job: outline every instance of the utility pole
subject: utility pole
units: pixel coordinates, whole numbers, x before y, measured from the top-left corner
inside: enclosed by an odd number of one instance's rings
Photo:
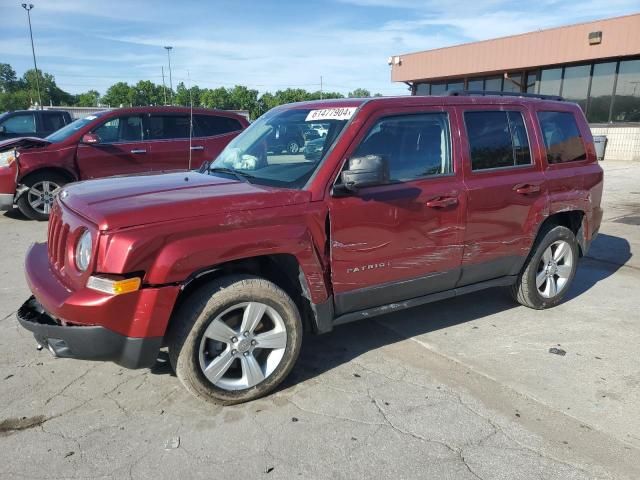
[[[39,84],[39,72],[37,66],[33,39],[31,22],[30,19],[30,11],[34,8],[34,4],[29,4],[23,3],[22,6],[26,11],[28,16],[28,20],[30,36],[34,66],[36,74],[36,83],[38,98],[39,106],[41,110],[43,108],[42,103]]]
[[[171,66],[170,53],[173,48],[172,46],[166,46],[164,47],[167,51],[168,59],[169,72],[170,88],[170,93],[171,103],[172,101],[173,88],[172,85],[172,75]]]
[[[164,104],[166,107],[167,103],[166,88],[165,82],[164,69],[164,68],[165,67],[161,66],[162,76],[163,89],[164,97]]]
[[[320,79],[320,99],[323,99],[323,78],[321,74]]]

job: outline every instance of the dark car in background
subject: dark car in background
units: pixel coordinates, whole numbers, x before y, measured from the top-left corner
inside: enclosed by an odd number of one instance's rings
[[[320,160],[323,150],[325,143],[325,137],[320,137],[313,140],[307,142],[304,149],[304,159],[312,161],[316,161]]]
[[[0,142],[0,210],[9,209],[15,204],[26,217],[43,221],[48,218],[54,197],[63,185],[74,181],[113,176],[177,170],[197,169],[206,161],[214,159],[235,136],[249,124],[245,117],[231,112],[199,108],[191,110],[186,107],[136,107],[99,112],[73,122],[45,138],[25,137],[11,139]],[[193,117],[193,130],[191,133],[191,113]]]
[[[68,111],[58,110],[21,110],[7,112],[0,114],[0,141],[7,139],[26,136],[43,138],[51,134],[72,122],[71,116]]]

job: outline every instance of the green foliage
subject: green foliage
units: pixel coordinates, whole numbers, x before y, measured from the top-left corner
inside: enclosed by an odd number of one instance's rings
[[[38,101],[36,79],[38,79],[43,104],[61,106],[96,106],[103,105],[112,107],[129,106],[160,105],[168,104],[190,106],[192,101],[194,106],[232,110],[247,110],[254,119],[273,108],[286,103],[323,99],[345,98],[342,94],[335,92],[308,91],[300,88],[292,88],[259,94],[258,90],[239,85],[229,88],[222,87],[209,89],[193,86],[189,90],[182,81],[177,86],[175,92],[147,80],[142,80],[133,85],[123,82],[118,82],[110,86],[102,97],[95,89],[76,95],[72,95],[60,89],[51,74],[40,71],[36,78],[36,70],[30,69],[19,79],[10,64],[0,63],[0,111],[26,109]],[[372,94],[366,89],[358,88],[348,94],[349,97],[368,97]]]

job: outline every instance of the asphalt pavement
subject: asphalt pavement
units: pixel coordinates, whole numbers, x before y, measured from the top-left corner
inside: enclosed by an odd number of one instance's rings
[[[605,162],[605,217],[600,234],[587,258],[582,259],[567,301],[552,310],[536,311],[514,304],[505,289],[494,289],[340,327],[325,336],[304,339],[300,361],[283,387],[269,397],[240,406],[218,407],[201,403],[184,391],[162,355],[154,369],[131,371],[112,364],[55,359],[46,351],[37,351],[33,337],[17,325],[14,312],[29,295],[21,265],[29,244],[46,238],[46,224],[27,221],[15,212],[0,215],[0,474],[3,479],[86,478],[266,478],[354,479],[358,478],[431,479],[640,479],[640,258],[640,163]]]

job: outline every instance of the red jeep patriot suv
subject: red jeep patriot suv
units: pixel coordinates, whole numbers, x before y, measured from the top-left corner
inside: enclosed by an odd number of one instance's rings
[[[0,142],[0,210],[9,209],[14,203],[26,217],[43,221],[48,218],[54,197],[62,186],[69,182],[110,176],[194,168],[200,167],[203,162],[217,156],[232,138],[248,125],[247,119],[235,113],[209,109],[191,109],[183,107],[136,107],[99,112],[75,121],[43,139],[31,137],[22,137]]]
[[[337,325],[494,286],[510,286],[517,302],[538,310],[554,306],[568,293],[580,256],[585,254],[600,225],[603,176],[584,115],[576,104],[544,98],[457,95],[453,96],[330,100],[286,105],[267,112],[227,146],[215,161],[194,172],[80,182],[65,188],[53,204],[47,244],[33,244],[26,258],[26,276],[33,295],[18,311],[18,321],[56,356],[111,361],[130,368],[153,366],[160,348],[167,345],[170,359],[180,381],[199,398],[226,404],[253,400],[273,390],[287,376],[298,356],[303,334],[327,332]],[[275,126],[320,123],[328,127],[321,155],[315,160],[268,149],[267,141]]]

